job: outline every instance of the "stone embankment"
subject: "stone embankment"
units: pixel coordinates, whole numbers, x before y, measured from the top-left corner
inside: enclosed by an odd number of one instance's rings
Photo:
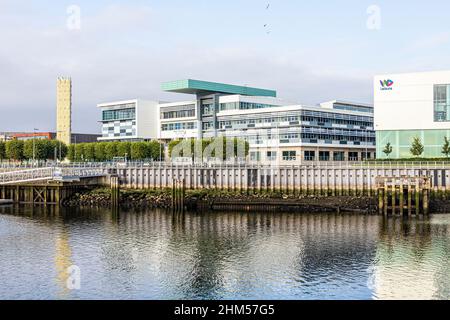
[[[374,198],[370,197],[342,196],[329,197],[317,196],[301,196],[285,195],[276,192],[256,193],[245,193],[224,191],[208,190],[203,190],[199,191],[187,191],[185,202],[189,210],[233,210],[260,211],[315,212],[343,212],[376,213],[376,203]],[[172,202],[171,189],[155,190],[140,190],[122,189],[120,193],[120,206],[128,208],[170,208]],[[96,189],[83,193],[77,193],[63,202],[64,206],[84,206],[107,207],[111,206],[111,193],[109,189]]]

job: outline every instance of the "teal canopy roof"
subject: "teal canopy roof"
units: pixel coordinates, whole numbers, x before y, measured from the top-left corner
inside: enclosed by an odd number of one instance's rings
[[[241,86],[219,83],[196,80],[191,79],[181,80],[162,83],[162,90],[169,92],[172,92],[188,94],[208,94],[212,93],[235,94],[250,96],[257,96],[276,97],[277,95],[276,91],[264,89],[245,86]]]

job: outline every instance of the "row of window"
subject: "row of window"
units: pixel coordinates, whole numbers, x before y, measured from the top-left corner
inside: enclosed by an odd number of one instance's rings
[[[196,122],[185,122],[183,123],[174,123],[162,124],[161,129],[163,131],[182,130],[190,130],[198,128]]]
[[[275,105],[265,104],[260,103],[240,102],[231,102],[229,103],[221,103],[220,106],[220,111],[231,110],[241,110],[260,109],[265,108],[276,107]]]
[[[437,122],[443,122],[450,121],[450,85],[434,85],[434,120]]]
[[[306,142],[322,140],[325,141],[348,141],[371,142],[375,142],[375,133],[363,134],[358,134],[361,132],[349,132],[346,134],[323,134],[301,133],[302,134],[292,133],[281,134],[253,135],[241,136],[241,138],[246,139],[250,142],[254,144],[254,141],[261,141],[261,143],[267,142],[271,140],[291,140],[300,139]]]
[[[288,123],[297,122],[304,122],[317,123],[318,126],[322,126],[335,124],[340,125],[348,125],[364,127],[373,127],[373,119],[371,118],[357,120],[353,119],[341,119],[329,118],[306,116],[276,116],[272,117],[258,118],[247,119],[223,120],[219,122],[219,128],[225,129],[235,125],[248,125],[264,123],[270,123],[276,125],[281,123],[290,122]]]
[[[318,160],[321,161],[359,161],[360,157],[363,160],[371,159],[371,152],[361,152],[360,156],[358,152],[348,152],[347,159],[344,151],[337,151],[333,152],[327,151],[319,151],[318,153],[315,151],[311,151],[307,151],[303,151],[303,161],[317,161],[316,155],[318,155]],[[282,151],[282,161],[295,161],[300,160],[301,153],[294,150]],[[266,160],[271,161],[277,161],[277,151],[266,151]],[[257,151],[251,151],[250,154],[250,161],[261,161],[261,152]]]
[[[134,107],[132,108],[121,109],[111,110],[104,110],[102,113],[102,117],[103,121],[109,121],[122,120],[135,119],[136,117],[135,109]]]
[[[345,104],[335,103],[333,106],[334,109],[342,110],[351,111],[363,112],[374,113],[374,109],[370,107],[368,107],[358,106]]]
[[[182,109],[174,111],[162,111],[161,114],[161,119],[168,119],[179,118],[194,117],[195,115],[195,105],[189,105],[184,109]]]

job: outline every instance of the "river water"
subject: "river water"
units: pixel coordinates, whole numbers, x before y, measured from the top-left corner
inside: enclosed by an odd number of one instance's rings
[[[125,211],[115,214],[108,210],[87,208],[31,207],[0,207],[0,299],[419,299],[450,299],[450,215],[436,215],[429,218],[385,218],[378,216],[344,215],[331,214],[221,213],[173,215],[163,210]]]

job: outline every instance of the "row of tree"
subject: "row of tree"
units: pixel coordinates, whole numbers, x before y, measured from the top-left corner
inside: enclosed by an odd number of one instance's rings
[[[169,150],[169,156],[172,158],[176,156],[198,158],[215,157],[224,160],[236,157],[246,157],[249,152],[249,143],[242,139],[235,138],[217,137],[219,138],[203,139],[198,139],[190,138],[192,139],[175,140],[171,141],[168,146]],[[173,154],[175,150],[177,154]]]
[[[164,158],[164,146],[157,141],[152,141],[148,142],[105,142],[87,143],[73,144],[68,147],[67,159],[71,161],[108,161],[118,157],[125,158],[128,160],[149,160],[158,161]]]
[[[36,139],[32,140],[28,140],[24,141],[20,140],[13,140],[5,142],[0,142],[0,160],[12,160],[19,161],[36,159],[34,160],[64,159],[67,154],[67,146],[62,142],[55,140],[45,140]]]
[[[424,146],[421,141],[420,138],[416,137],[412,140],[410,151],[411,154],[416,157],[420,157],[423,154],[424,150]],[[448,158],[450,155],[450,140],[446,137],[444,137],[444,144],[443,144],[441,153],[445,155]],[[388,142],[384,148],[383,153],[389,158],[390,154],[393,152],[393,148],[391,144],[391,143]]]

